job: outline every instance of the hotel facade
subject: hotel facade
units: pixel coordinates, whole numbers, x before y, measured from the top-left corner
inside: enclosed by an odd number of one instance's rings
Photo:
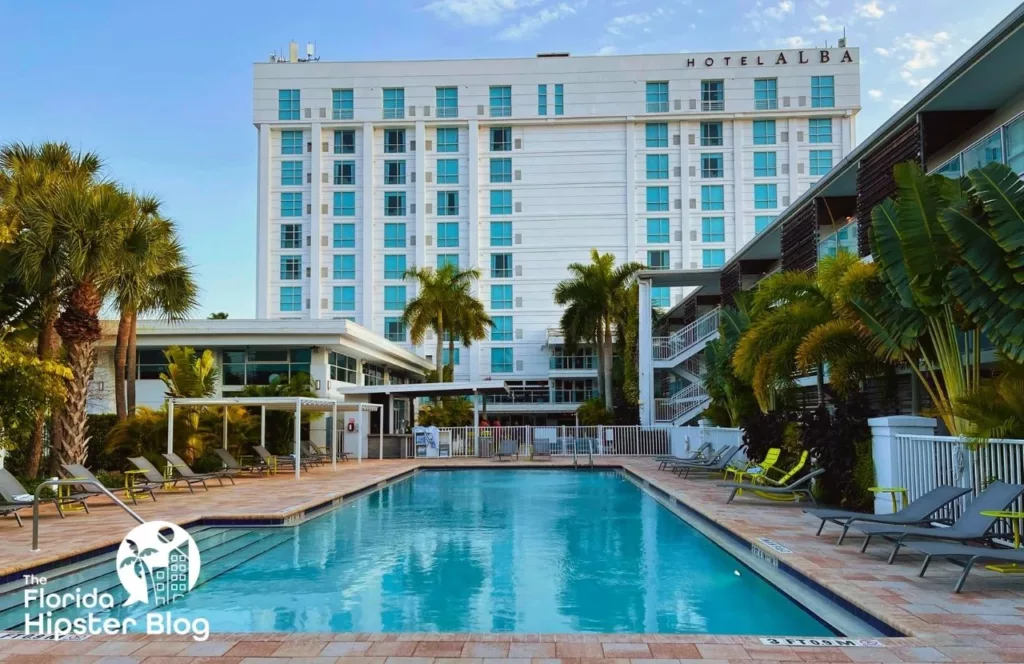
[[[453,264],[482,271],[475,291],[495,321],[489,340],[456,351],[456,380],[506,380],[513,394],[488,403],[488,413],[528,413],[552,420],[570,413],[597,389],[596,362],[590,350],[565,353],[552,291],[572,261],[587,262],[591,248],[659,269],[718,268],[853,149],[855,117],[860,108],[859,51],[845,48],[607,57],[571,57],[557,53],[522,59],[386,62],[319,62],[288,58],[254,65],[254,120],[258,135],[258,250],[257,319],[347,319],[431,359],[434,338],[415,348],[398,318],[417,285],[402,278],[408,267]],[[662,288],[651,293],[653,304],[668,309],[683,296],[683,289]]]

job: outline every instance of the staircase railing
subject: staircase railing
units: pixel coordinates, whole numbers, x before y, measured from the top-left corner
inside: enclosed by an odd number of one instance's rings
[[[684,413],[698,406],[708,399],[708,392],[701,381],[690,385],[671,397],[662,399],[655,399],[655,422],[673,422]]]
[[[40,494],[43,488],[80,485],[90,485],[109,498],[140,524],[146,523],[143,519],[118,498],[108,489],[96,480],[84,479],[67,479],[63,480],[55,479],[43,481],[37,486],[33,495],[33,521],[32,544],[31,552],[38,552],[39,510]]]
[[[655,360],[669,360],[684,352],[688,349],[716,334],[719,326],[720,308],[715,308],[692,323],[678,330],[668,337],[654,337],[653,342],[653,356]]]

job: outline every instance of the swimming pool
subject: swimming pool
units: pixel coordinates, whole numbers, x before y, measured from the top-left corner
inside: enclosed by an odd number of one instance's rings
[[[617,472],[510,470],[435,470],[414,474],[294,528],[212,529],[204,547],[200,585],[172,605],[175,616],[207,619],[215,632],[493,632],[702,633],[804,636],[828,636],[835,632]]]

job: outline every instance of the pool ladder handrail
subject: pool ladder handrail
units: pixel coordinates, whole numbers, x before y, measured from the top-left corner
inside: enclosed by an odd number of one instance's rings
[[[589,462],[589,466],[592,470],[594,466],[593,459],[593,446],[590,440],[587,440],[587,450]],[[573,444],[573,461],[574,469],[578,470],[579,466],[577,456],[577,443],[574,439]]]
[[[41,482],[34,491],[33,510],[33,528],[31,553],[39,552],[38,541],[40,492],[42,488],[49,486],[91,485],[97,488],[125,511],[141,525],[147,522],[136,513],[98,481],[91,479],[52,479]]]

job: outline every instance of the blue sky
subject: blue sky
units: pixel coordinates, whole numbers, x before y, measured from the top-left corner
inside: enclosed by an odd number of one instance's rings
[[[577,55],[759,49],[834,44],[845,26],[850,45],[861,47],[863,110],[858,117],[858,137],[862,139],[1017,5],[1016,0],[756,0],[309,0],[295,4],[259,0],[147,2],[94,0],[90,2],[0,0],[0,23],[5,29],[5,54],[0,67],[6,101],[0,105],[0,142],[58,140],[102,154],[111,176],[140,191],[157,194],[179,226],[202,285],[201,315],[222,309],[237,318],[255,316],[255,130],[251,123],[251,64],[285,48],[289,40],[316,42],[319,56],[327,60],[450,58],[529,56],[546,51],[567,51]]]

